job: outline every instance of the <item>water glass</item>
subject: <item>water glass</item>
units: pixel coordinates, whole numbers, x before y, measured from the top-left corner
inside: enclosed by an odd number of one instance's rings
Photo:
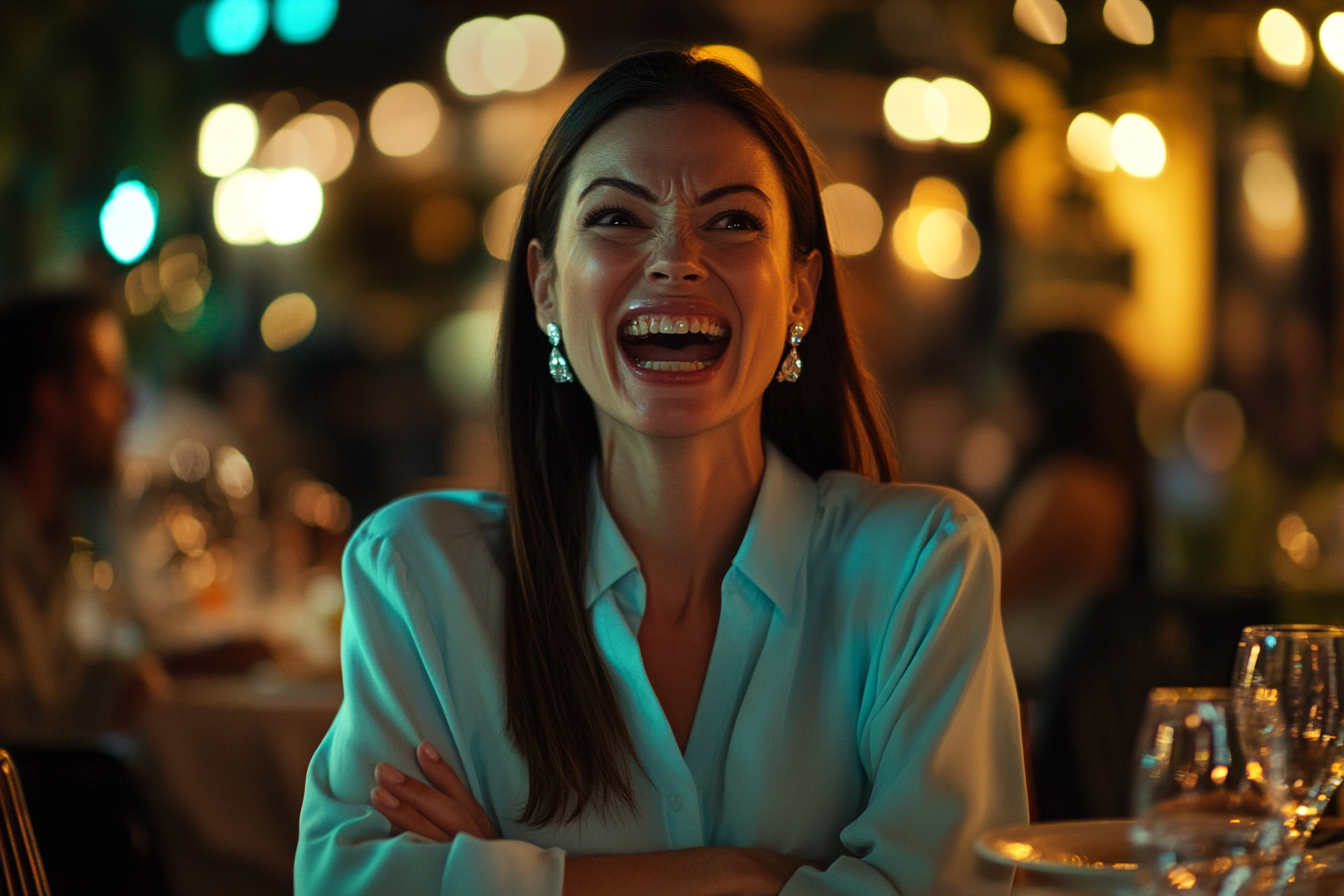
[[[1278,692],[1287,734],[1287,783],[1290,801],[1287,817],[1290,850],[1302,848],[1344,776],[1344,716],[1341,712],[1341,651],[1344,647],[1344,627],[1309,625],[1285,625],[1281,626],[1249,626],[1242,631],[1234,673],[1234,687],[1245,693],[1269,688]]]
[[[1139,868],[1139,880],[1146,894],[1180,893],[1190,896],[1265,896],[1282,890],[1286,751],[1283,720],[1274,692],[1213,688],[1158,688],[1150,692],[1138,740],[1133,795],[1136,821],[1130,839]]]

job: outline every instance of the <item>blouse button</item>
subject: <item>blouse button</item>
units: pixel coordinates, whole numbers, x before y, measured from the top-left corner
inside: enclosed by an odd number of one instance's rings
[[[680,795],[674,795],[670,802],[671,807],[674,812],[681,812],[684,807],[684,801]]]

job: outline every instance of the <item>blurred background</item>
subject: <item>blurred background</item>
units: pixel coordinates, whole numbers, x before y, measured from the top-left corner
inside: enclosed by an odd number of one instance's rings
[[[713,0],[496,3],[423,0],[13,0],[0,6],[0,289],[82,287],[109,294],[124,320],[134,397],[112,499],[86,499],[70,571],[76,638],[92,654],[182,653],[248,638],[265,643],[268,659],[252,672],[252,697],[314,713],[291,742],[242,748],[300,770],[339,697],[336,645],[341,605],[339,554],[352,528],[380,504],[418,489],[496,487],[498,473],[489,388],[506,253],[528,169],[553,121],[596,71],[629,50],[671,43],[724,59],[759,80],[793,111],[816,146],[851,321],[891,407],[905,480],[948,485],[970,493],[992,517],[1005,544],[1005,608],[1024,697],[1040,697],[1078,610],[1106,593],[1183,594],[1296,619],[1344,619],[1344,282],[1337,260],[1344,241],[1344,4],[1184,0]],[[230,825],[197,818],[185,826],[218,857],[247,855],[256,888],[285,885],[284,851],[240,842]],[[242,704],[201,684],[176,692],[179,713]],[[174,873],[178,889],[211,890],[204,862]],[[222,733],[242,728],[192,717],[180,730]],[[1042,335],[1063,331],[1063,342],[1032,348]]]

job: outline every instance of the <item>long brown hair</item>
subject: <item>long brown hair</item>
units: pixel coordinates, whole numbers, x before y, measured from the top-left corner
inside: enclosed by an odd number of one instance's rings
[[[684,52],[663,50],[627,57],[605,70],[577,97],[551,132],[528,182],[508,272],[498,355],[501,445],[510,534],[503,565],[506,592],[504,652],[508,730],[529,768],[529,794],[519,822],[535,826],[576,821],[591,806],[605,814],[635,809],[630,768],[639,761],[587,617],[583,591],[592,513],[590,479],[600,449],[593,405],[579,384],[555,384],[547,372],[548,342],[536,324],[526,259],[530,241],[537,239],[546,258],[553,254],[572,159],[600,125],[631,108],[706,102],[728,111],[758,136],[777,164],[788,197],[792,244],[799,260],[817,249],[824,261],[812,325],[804,344],[807,372],[794,384],[771,383],[764,395],[762,433],[812,477],[833,469],[856,471],[885,482],[896,473],[890,429],[870,377],[856,358],[839,302],[835,270],[816,176],[802,132],[775,98],[734,68]]]

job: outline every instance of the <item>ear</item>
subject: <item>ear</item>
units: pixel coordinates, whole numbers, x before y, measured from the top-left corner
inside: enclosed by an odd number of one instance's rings
[[[790,316],[795,320],[800,320],[806,329],[810,329],[823,269],[823,259],[819,250],[814,249],[803,261],[795,265],[794,278],[794,302],[790,310]]]
[[[554,265],[543,257],[541,243],[536,239],[532,239],[528,246],[527,255],[527,270],[535,307],[536,321],[543,331],[548,323],[556,322],[558,314],[555,304],[555,297],[553,289]]]

